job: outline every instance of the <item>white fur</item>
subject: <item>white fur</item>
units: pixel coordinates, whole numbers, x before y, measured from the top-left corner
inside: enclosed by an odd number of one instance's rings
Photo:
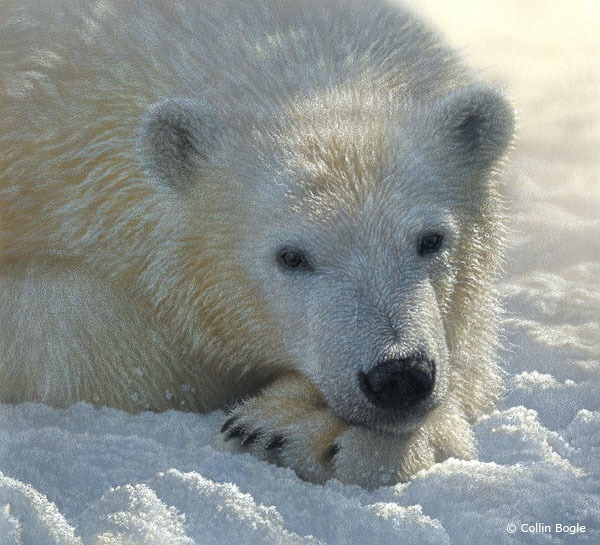
[[[183,0],[179,2],[22,1],[3,4],[0,39],[0,402],[35,400],[61,406],[82,401],[136,410],[178,408],[206,411],[244,399],[234,410],[236,435],[242,439],[256,432],[249,447],[258,455],[293,468],[303,477],[318,482],[333,476],[368,487],[405,478],[439,458],[473,454],[468,424],[498,397],[500,383],[493,357],[497,309],[493,281],[501,259],[503,212],[493,175],[512,140],[512,112],[502,94],[474,81],[453,53],[414,16],[383,1],[333,0]],[[438,363],[435,390],[421,409],[390,420],[361,394],[355,377],[386,356],[404,357],[420,348]],[[286,244],[302,245],[316,265],[311,274],[289,275],[277,265],[277,249]],[[430,230],[445,235],[441,253],[425,258],[416,254],[418,237]],[[286,444],[270,451],[264,447],[281,435]],[[378,445],[372,463],[363,446]]]

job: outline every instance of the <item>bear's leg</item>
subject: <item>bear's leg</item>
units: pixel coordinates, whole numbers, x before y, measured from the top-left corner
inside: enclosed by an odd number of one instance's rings
[[[414,473],[450,456],[472,458],[472,437],[469,425],[460,413],[447,407],[430,415],[422,427],[405,434],[395,434],[350,424],[337,417],[327,405],[317,388],[303,375],[292,373],[279,378],[257,396],[249,399],[235,407],[221,430],[227,443],[246,450],[267,461],[294,469],[301,478],[316,483],[322,483],[331,478],[336,478],[342,482],[356,484],[368,489],[408,480]]]
[[[23,263],[3,264],[0,270],[0,402],[36,401],[64,407],[79,401],[115,407],[135,412],[149,408],[159,410],[167,408],[169,400],[164,399],[164,385],[172,382],[175,356],[149,317],[144,314],[136,303],[75,261],[53,259]]]

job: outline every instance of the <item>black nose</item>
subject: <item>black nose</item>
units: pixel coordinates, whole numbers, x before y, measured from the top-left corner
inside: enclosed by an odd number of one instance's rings
[[[435,363],[420,352],[406,358],[397,358],[385,360],[366,373],[361,371],[358,375],[359,385],[366,397],[377,407],[387,409],[399,409],[408,408],[429,397],[433,390],[435,381]]]

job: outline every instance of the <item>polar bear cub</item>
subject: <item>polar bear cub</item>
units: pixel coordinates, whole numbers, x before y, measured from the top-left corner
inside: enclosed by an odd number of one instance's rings
[[[397,482],[447,456],[473,457],[472,423],[500,394],[500,381],[495,360],[497,305],[493,284],[501,256],[504,218],[495,175],[510,146],[514,123],[512,109],[502,93],[478,81],[430,28],[403,8],[381,0],[182,0],[178,2],[18,1],[5,2],[0,29],[1,64],[0,109],[0,401],[37,401],[62,406],[81,401],[133,411],[179,409],[201,411],[224,408],[230,412],[221,430],[227,444],[293,469],[303,478],[318,483],[333,477],[370,487]]]

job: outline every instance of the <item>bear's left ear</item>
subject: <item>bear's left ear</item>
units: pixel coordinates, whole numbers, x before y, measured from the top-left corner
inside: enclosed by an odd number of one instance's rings
[[[209,108],[203,101],[179,98],[172,98],[153,104],[142,118],[139,130],[138,145],[142,163],[149,175],[179,192],[184,191],[192,184],[197,181],[198,173],[202,166],[207,164],[217,147],[222,131]]]
[[[443,98],[434,106],[435,126],[438,132],[436,136],[442,140],[441,145],[450,153],[448,158],[478,173],[486,171],[494,167],[505,155],[512,143],[515,127],[515,113],[510,103],[501,91],[483,86],[475,85],[455,90]]]

